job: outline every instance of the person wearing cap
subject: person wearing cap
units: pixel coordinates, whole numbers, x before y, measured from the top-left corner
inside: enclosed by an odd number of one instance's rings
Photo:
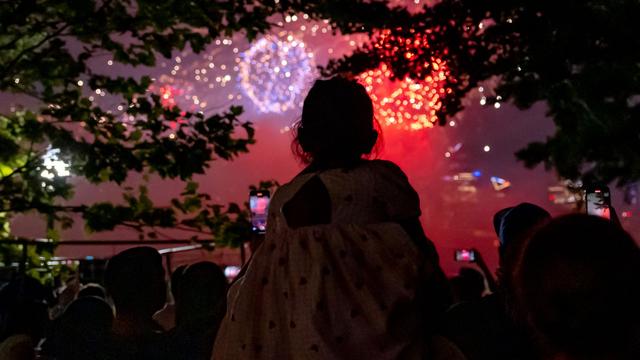
[[[551,220],[551,215],[544,209],[536,205],[529,203],[522,203],[514,207],[511,207],[500,210],[494,215],[493,224],[499,240],[499,266],[497,271],[498,289],[502,291],[511,289],[511,275],[512,275],[521,252],[525,245],[526,241],[534,231]]]
[[[538,228],[551,220],[550,214],[539,206],[528,203],[522,203],[516,206],[503,209],[494,214],[493,225],[499,240],[499,266],[497,272],[497,280],[492,293],[476,301],[462,303],[450,309],[446,314],[442,333],[457,345],[469,360],[480,359],[503,359],[516,360],[537,358],[534,347],[518,322],[510,306],[513,291],[512,278],[519,256],[529,236]]]

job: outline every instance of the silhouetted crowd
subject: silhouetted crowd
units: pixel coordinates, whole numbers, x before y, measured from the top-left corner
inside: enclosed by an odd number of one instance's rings
[[[170,283],[173,302],[167,303],[167,285],[161,256],[155,249],[148,247],[137,247],[122,252],[110,259],[105,273],[104,286],[92,283],[78,288],[69,282],[65,288],[73,293],[71,299],[65,298],[65,291],[55,300],[43,285],[29,277],[18,277],[0,289],[2,343],[0,345],[0,359],[209,359],[216,333],[226,308],[227,280],[222,271],[215,263],[202,262],[178,268],[172,274]],[[65,308],[56,314],[61,305]]]
[[[496,282],[481,258],[475,261],[479,268],[461,267],[459,274],[449,279],[448,293],[437,296],[451,299],[430,336],[460,350],[442,355],[434,354],[432,358],[503,359],[640,359],[640,252],[634,240],[618,226],[606,220],[586,215],[571,215],[553,219],[542,208],[526,203],[496,213],[494,224],[499,240],[499,266]],[[31,277],[17,277],[0,290],[0,359],[210,359],[216,335],[227,308],[227,278],[216,264],[205,262],[179,267],[169,278],[171,303],[167,303],[167,285],[161,257],[154,248],[136,247],[119,253],[108,261],[103,287],[95,283],[75,288],[71,302],[62,294],[55,300],[46,288]],[[60,301],[69,301],[60,312]]]

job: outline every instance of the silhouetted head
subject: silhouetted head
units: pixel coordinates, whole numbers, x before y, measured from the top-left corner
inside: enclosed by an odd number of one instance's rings
[[[512,273],[516,262],[527,239],[537,228],[548,222],[551,218],[550,214],[542,208],[536,205],[528,203],[520,203],[519,205],[503,209],[496,213],[493,220],[494,228],[499,239],[500,245],[499,250],[500,274],[500,282],[503,286],[507,285],[505,277]]]
[[[632,238],[619,227],[602,218],[584,215],[571,215],[555,219],[535,233],[524,249],[515,278],[517,301],[525,316],[546,349],[554,354],[563,354],[570,359],[616,359],[639,358],[628,354],[633,346],[639,351],[640,338],[640,250]]]
[[[180,295],[176,300],[176,320],[177,326],[201,318],[205,318],[218,315],[222,316],[226,310],[226,296],[228,285],[227,280],[223,272],[216,264],[209,262],[200,262],[189,266],[185,269],[180,279],[178,286],[178,290]]]
[[[47,307],[48,294],[47,289],[35,279],[27,276],[22,276],[12,280],[0,290],[0,343],[6,338],[13,335],[21,334],[30,336],[35,343],[43,336],[48,320],[48,305]]]
[[[91,283],[84,285],[80,290],[77,295],[77,298],[87,297],[91,296],[96,297],[103,299],[106,299],[106,292],[104,288],[100,285],[96,283]]]
[[[317,80],[312,87],[304,101],[301,119],[295,130],[294,150],[297,156],[305,163],[349,165],[356,162],[364,156],[371,153],[378,138],[378,133],[375,129],[375,123],[372,102],[364,87],[359,83],[339,77],[335,77],[327,80]]]
[[[84,296],[73,301],[65,310],[59,319],[54,330],[53,342],[57,358],[63,360],[97,358],[97,355],[104,351],[108,343],[110,333],[114,318],[111,307],[102,298],[91,296]]]
[[[453,277],[450,281],[455,304],[456,303],[468,301],[473,301],[481,298],[485,290],[484,276],[478,270],[468,267],[462,267],[459,271],[458,276]]]
[[[166,286],[164,278],[164,270],[161,257],[156,249],[149,247],[136,247],[121,252],[109,260],[105,272],[105,286],[116,308],[116,313],[118,317],[122,314],[150,319],[154,313],[163,307],[166,299]]]

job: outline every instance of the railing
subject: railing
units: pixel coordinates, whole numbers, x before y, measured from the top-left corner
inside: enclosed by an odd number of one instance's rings
[[[67,240],[55,242],[47,239],[40,239],[26,240],[20,239],[18,240],[0,240],[0,245],[6,244],[22,246],[22,256],[17,270],[22,274],[26,272],[28,259],[28,246],[37,246],[48,245],[57,247],[64,246],[114,246],[121,245],[126,246],[131,245],[135,246],[156,245],[176,245],[174,247],[157,250],[165,259],[167,270],[170,274],[172,270],[171,258],[173,253],[177,253],[205,248],[212,250],[214,249],[214,240],[199,240],[195,241],[191,240]]]

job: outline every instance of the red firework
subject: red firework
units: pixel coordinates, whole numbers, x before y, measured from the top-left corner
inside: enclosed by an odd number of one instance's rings
[[[438,119],[436,114],[442,105],[442,98],[452,91],[445,86],[449,71],[446,64],[443,60],[432,57],[430,61],[419,64],[412,64],[419,77],[415,78],[405,77],[401,80],[397,79],[392,80],[393,72],[384,62],[378,69],[368,71],[359,75],[358,79],[362,83],[373,100],[378,119],[383,125],[409,130],[420,130],[434,126]],[[426,35],[416,35],[411,38],[406,38],[396,35],[392,35],[389,30],[384,30],[374,46],[382,51],[382,59],[397,59],[402,56],[407,62],[411,62],[418,58],[418,54],[428,49]]]
[[[184,91],[171,85],[167,84],[164,84],[156,88],[154,85],[150,86],[149,90],[157,93],[160,97],[160,102],[162,106],[166,109],[171,109],[179,105],[177,102],[176,98],[184,94]],[[177,129],[178,125],[185,122],[184,116],[186,116],[186,111],[180,111],[180,117],[174,121],[171,121],[169,125],[173,131],[174,130]]]
[[[177,106],[176,97],[177,96],[181,95],[182,92],[178,89],[175,88],[170,85],[165,84],[159,87],[158,92],[160,96],[161,105],[166,108],[172,108]]]

